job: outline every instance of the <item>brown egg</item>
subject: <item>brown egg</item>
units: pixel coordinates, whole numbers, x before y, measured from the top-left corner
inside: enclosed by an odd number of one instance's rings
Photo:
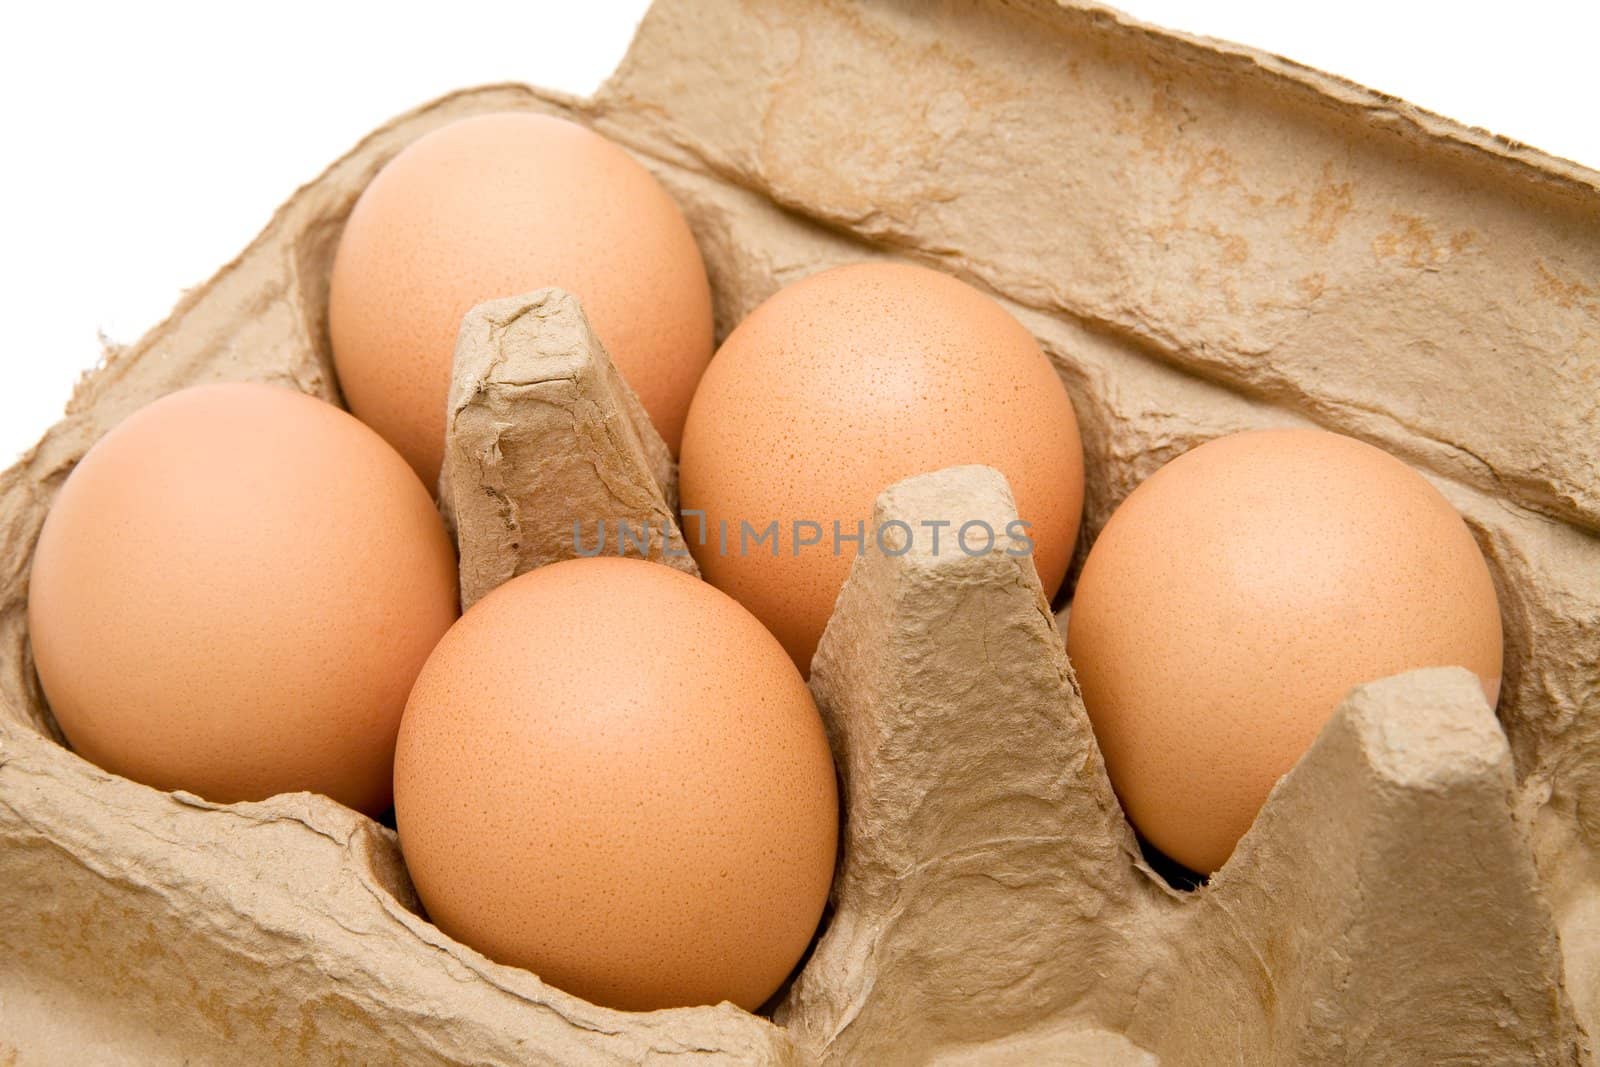
[[[837,843],[838,810],[833,764],[818,712],[791,661],[758,621],[714,588],[659,563],[595,557],[552,564],[513,579],[473,606],[441,642],[417,681],[403,720],[396,762],[396,813],[403,853],[428,914],[441,929],[498,961],[528,968],[555,986],[609,1007],[638,1010],[729,1001],[753,1011],[777,989],[809,944],[829,891]]]
[[[1491,706],[1498,696],[1502,652],[1500,615],[1489,571],[1470,532],[1450,504],[1408,465],[1363,442],[1318,430],[1246,432],[1209,442],[1170,462],[1137,488],[1116,511],[1088,555],[1070,612],[1068,650],[1114,786],[1131,820],[1158,849],[1193,870],[1210,873],[1223,865],[1276,782],[1304,753],[1347,692],[1357,684],[1426,666],[1460,665],[1479,675]]]
[[[826,271],[785,288],[756,309],[721,346],[697,391],[686,424],[680,471],[686,535],[703,574],[766,623],[805,671],[858,549],[851,539],[865,523],[865,549],[873,551],[872,508],[877,493],[899,479],[955,465],[988,464],[1005,474],[1035,546],[1035,564],[1047,596],[1059,587],[1071,556],[1081,514],[1083,485],[1081,442],[1070,398],[1032,335],[994,300],[956,279],[922,267],[870,262]],[[939,551],[958,551],[955,529],[914,531],[920,537],[942,536]],[[779,524],[775,540],[755,541],[773,520]],[[973,530],[970,544],[982,546],[982,530]]]
[[[215,801],[257,800],[282,792],[312,790],[374,815],[391,804],[393,746],[405,700],[426,656],[457,615],[454,551],[430,496],[404,461],[371,430],[338,408],[286,388],[236,382],[190,388],[163,398],[127,417],[88,451],[61,488],[38,539],[30,576],[29,627],[39,677],[56,719],[74,751],[108,770],[164,790],[183,789]]]
[[[446,403],[455,341],[463,315],[477,303],[555,285],[577,294],[593,328],[672,450],[677,451],[685,411],[712,349],[712,311],[706,273],[694,239],[674,202],[656,180],[621,148],[580,125],[544,115],[504,113],[463,119],[427,134],[399,153],[367,186],[349,218],[334,261],[329,298],[329,326],[337,372],[349,408],[395,446],[433,490],[441,467]]]

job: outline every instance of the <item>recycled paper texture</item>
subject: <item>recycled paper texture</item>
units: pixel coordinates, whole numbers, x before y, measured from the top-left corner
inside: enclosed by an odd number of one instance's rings
[[[657,0],[616,76],[590,101],[512,85],[462,91],[388,123],[287,201],[253,244],[148,333],[84,378],[63,420],[0,479],[0,1062],[855,1063],[1025,1064],[1590,1063],[1600,1001],[1600,175],[1260,52],[1151,29],[1091,3],[785,3],[780,0]],[[326,331],[327,276],[344,219],[365,184],[402,146],[453,118],[512,108],[559,114],[593,126],[637,155],[678,199],[701,245],[713,286],[719,337],[778,287],[829,266],[880,256],[923,261],[986,287],[1037,336],[1071,392],[1085,441],[1085,547],[1134,485],[1188,447],[1243,428],[1315,424],[1375,442],[1415,464],[1462,512],[1490,562],[1506,623],[1506,674],[1497,716],[1461,671],[1425,670],[1358,688],[1275,792],[1231,861],[1200,891],[1178,893],[1146,865],[1111,793],[1052,614],[1030,570],[1007,558],[860,558],[819,651],[812,685],[828,724],[849,805],[831,916],[769,1020],[726,1005],[634,1015],[592,1006],[448,940],[421,917],[391,831],[316,795],[224,807],[117,779],[62,748],[29,660],[25,614],[31,550],[55,490],[93,441],[135,408],[183,385],[230,379],[274,380],[337,402]],[[460,536],[468,601],[512,574],[569,552],[571,513],[558,498],[671,522],[672,464],[568,296],[549,290],[480,306],[463,326],[443,503]],[[899,482],[878,498],[880,515],[1011,514],[1010,490],[993,470],[962,467]]]

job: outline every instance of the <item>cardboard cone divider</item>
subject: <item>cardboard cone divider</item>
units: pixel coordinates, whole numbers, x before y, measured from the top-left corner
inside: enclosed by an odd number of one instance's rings
[[[699,576],[677,523],[675,462],[634,393],[619,374],[571,294],[555,288],[479,304],[464,317],[455,351],[446,422],[446,441],[439,493],[443,512],[459,546],[463,610],[504,581],[541,565],[584,555],[623,554],[662,562]]]
[[[1150,28],[1092,4],[818,5],[657,0],[617,74],[589,101],[511,85],[459,92],[386,124],[284,204],[257,240],[144,337],[85,376],[61,422],[0,479],[0,1062],[250,1062],[892,1063],[1591,1063],[1600,998],[1600,176],[1274,57]],[[1146,862],[1112,794],[1052,615],[1029,565],[1007,556],[862,555],[842,592],[811,677],[841,772],[846,823],[832,909],[808,958],[764,1018],[723,1005],[629,1014],[591,1005],[448,939],[422,917],[391,830],[306,793],[229,806],[150,789],[99,770],[63,748],[29,659],[25,612],[31,551],[54,492],[92,442],[131,411],[181,386],[233,378],[278,382],[338,403],[325,326],[328,272],[344,219],[364,185],[400,147],[451,119],[498,110],[541,110],[591,125],[635,153],[683,206],[711,274],[719,338],[779,286],[830,266],[885,255],[924,261],[983,285],[1037,336],[1071,391],[1086,445],[1085,547],[1121,499],[1168,458],[1242,428],[1315,424],[1370,440],[1409,460],[1460,509],[1489,560],[1504,614],[1507,669],[1495,712],[1463,671],[1432,668],[1358,687],[1278,787],[1227,865],[1195,892],[1174,890]],[[460,334],[441,504],[459,537],[467,602],[515,573],[575,553],[572,507],[657,527],[653,559],[682,567],[671,461],[569,295],[544,289],[474,308]],[[1010,492],[996,472],[972,466],[916,476],[883,491],[878,516],[1012,515]]]

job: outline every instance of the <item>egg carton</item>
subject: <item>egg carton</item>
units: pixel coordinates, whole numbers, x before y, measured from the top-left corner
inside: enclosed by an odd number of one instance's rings
[[[456,93],[380,128],[282,207],[258,239],[134,346],[114,351],[80,383],[65,417],[0,483],[0,1063],[818,1063],[1591,1063],[1600,1006],[1600,175],[1271,56],[1154,29],[1087,3],[792,4],[769,0],[657,0],[618,72],[592,100],[505,85]],[[326,332],[327,278],[343,221],[364,185],[404,144],[454,118],[504,109],[548,112],[586,123],[632,150],[677,197],[707,258],[720,336],[778,287],[826,267],[885,255],[925,262],[983,286],[1034,332],[1071,391],[1084,437],[1087,487],[1080,557],[1120,499],[1164,462],[1207,439],[1246,428],[1316,424],[1369,440],[1410,461],[1460,509],[1489,561],[1504,615],[1507,663],[1497,718],[1464,671],[1429,669],[1357,688],[1274,792],[1230,861],[1200,889],[1177,889],[1148,863],[1111,792],[1053,616],[1030,566],[1005,556],[866,555],[857,562],[819,649],[811,680],[841,771],[846,820],[831,908],[809,957],[763,1016],[723,1006],[628,1014],[591,1005],[450,940],[423,918],[390,829],[316,795],[224,806],[131,783],[80,760],[61,745],[28,658],[25,611],[30,552],[54,491],[92,442],[135,408],[184,385],[237,378],[279,382],[337,402]],[[671,521],[672,465],[569,297],[548,290],[477,308],[461,333],[443,505],[460,537],[467,599],[514,572],[569,553],[570,507],[604,498],[632,518]],[[899,482],[878,498],[878,518],[1011,517],[1010,490],[987,468],[954,468]],[[533,470],[535,456],[590,459]]]

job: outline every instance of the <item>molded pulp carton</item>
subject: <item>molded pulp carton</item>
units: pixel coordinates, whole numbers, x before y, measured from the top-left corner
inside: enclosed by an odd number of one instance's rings
[[[1600,175],[1259,52],[1156,30],[1086,3],[658,0],[616,76],[589,101],[511,85],[453,93],[374,132],[281,207],[258,239],[135,345],[114,351],[81,384],[63,421],[0,479],[0,1063],[1403,1063],[1589,1063],[1600,1018]],[[985,287],[1037,335],[1071,392],[1083,430],[1088,474],[1085,547],[1123,496],[1165,461],[1202,441],[1243,428],[1315,424],[1369,440],[1412,462],[1461,510],[1489,560],[1504,611],[1508,656],[1497,714],[1463,671],[1427,670],[1357,688],[1274,794],[1230,862],[1201,889],[1175,890],[1146,863],[1108,785],[1052,613],[1029,566],[1007,557],[864,556],[856,565],[818,655],[811,682],[835,745],[847,815],[833,903],[810,957],[764,1017],[723,1006],[628,1015],[590,1005],[451,941],[422,918],[390,830],[316,795],[224,806],[127,782],[62,747],[29,661],[25,616],[30,551],[54,492],[91,442],[136,407],[189,383],[244,378],[284,383],[337,402],[325,325],[327,274],[343,221],[364,184],[401,146],[452,118],[508,108],[556,113],[590,125],[636,153],[680,202],[705,252],[721,335],[777,287],[831,265],[885,255],[928,263]],[[592,491],[577,463],[534,469],[514,458],[582,448],[629,486],[634,514],[671,521],[672,466],[568,296],[548,290],[468,316],[452,396],[452,454],[512,457],[446,481],[443,505],[461,539],[469,596],[566,550],[538,502]],[[878,498],[879,517],[1010,516],[1010,490],[987,468],[957,468],[899,482]],[[500,352],[472,330],[492,315],[527,315],[527,334]],[[544,369],[496,378],[502,356]],[[512,510],[484,511],[489,489]]]

